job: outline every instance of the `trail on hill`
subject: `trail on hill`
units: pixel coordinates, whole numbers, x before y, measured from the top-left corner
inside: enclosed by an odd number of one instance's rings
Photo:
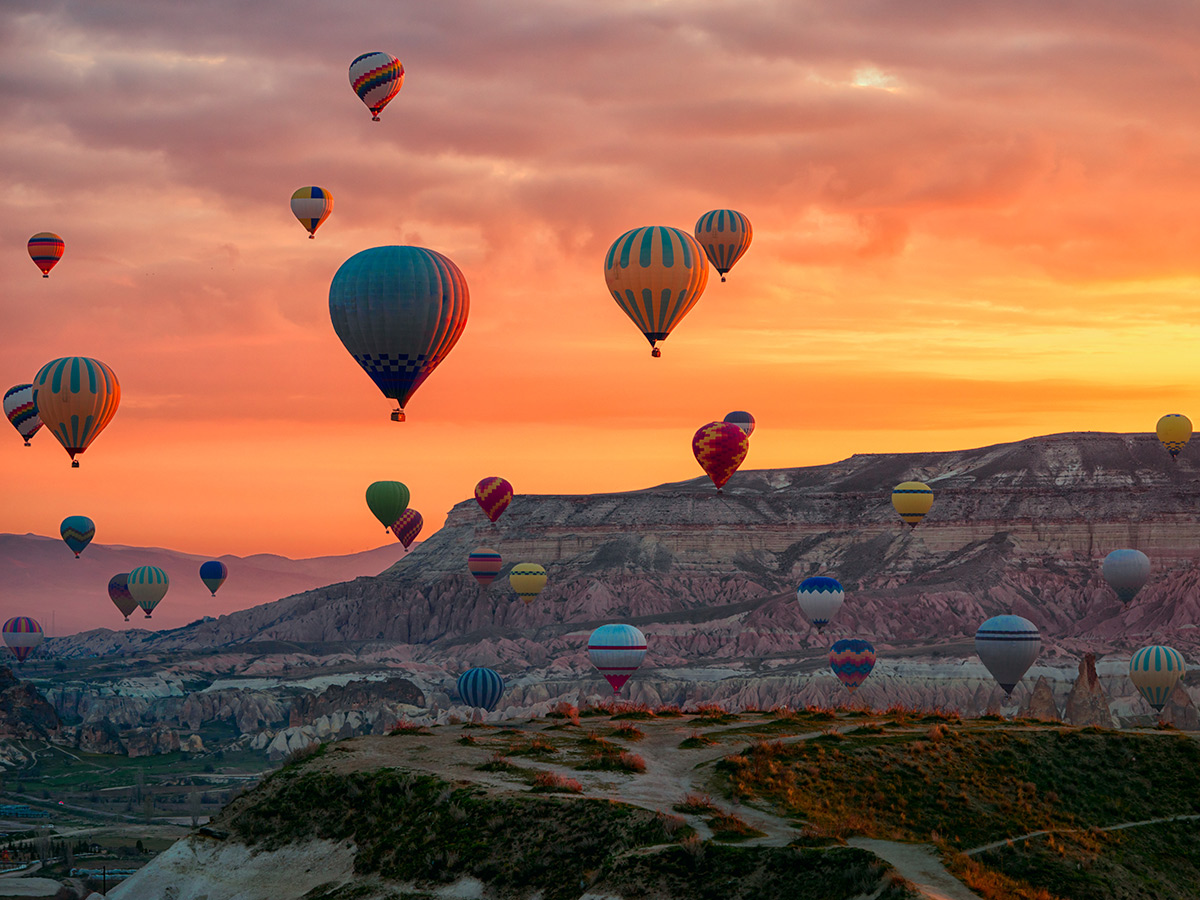
[[[1017,836],[999,840],[964,851],[964,855],[971,856],[991,850],[1045,835],[1063,833],[1080,832],[1085,829],[1065,829],[1038,830]],[[1182,815],[1128,822],[1107,826],[1098,827],[1093,830],[1099,831],[1116,831],[1143,826],[1170,822],[1200,819],[1200,814],[1180,814]]]
[[[849,846],[867,850],[890,864],[925,896],[931,900],[982,900],[977,894],[967,888],[944,867],[932,846],[927,844],[912,844],[857,837],[846,840]]]

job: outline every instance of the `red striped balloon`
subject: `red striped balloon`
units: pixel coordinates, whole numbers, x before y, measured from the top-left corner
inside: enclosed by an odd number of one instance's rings
[[[498,577],[503,565],[501,554],[490,548],[481,547],[474,550],[468,555],[468,568],[473,576],[481,586],[487,587]]]
[[[719,492],[737,470],[747,455],[749,448],[748,436],[739,425],[727,422],[712,422],[698,429],[694,436],[692,444],[695,457],[701,466],[711,479]]]
[[[50,271],[62,257],[65,245],[61,237],[56,234],[48,232],[37,233],[29,239],[27,246],[28,252],[35,264],[43,272],[43,278],[48,278]]]
[[[511,484],[503,478],[496,476],[490,476],[481,480],[475,487],[475,496],[480,506],[491,522],[495,522],[507,508],[513,498],[513,490]]]

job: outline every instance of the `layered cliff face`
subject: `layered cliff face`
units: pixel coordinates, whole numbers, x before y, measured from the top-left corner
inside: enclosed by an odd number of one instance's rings
[[[59,720],[54,710],[34,686],[17,678],[9,667],[0,666],[0,739],[14,738],[21,739],[48,739],[59,727]]]

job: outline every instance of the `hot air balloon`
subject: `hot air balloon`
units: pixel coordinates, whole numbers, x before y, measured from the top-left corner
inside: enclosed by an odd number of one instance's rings
[[[226,580],[228,575],[228,568],[224,563],[218,560],[210,560],[203,563],[199,569],[199,575],[202,581],[209,590],[213,597]]]
[[[509,579],[510,586],[527,605],[537,597],[546,585],[547,575],[543,566],[531,563],[518,563],[510,570]]]
[[[1186,670],[1182,655],[1169,646],[1156,645],[1143,648],[1133,655],[1130,662],[1130,679],[1141,694],[1156,711],[1160,712],[1167,702],[1174,687]]]
[[[841,683],[852,693],[864,682],[871,672],[876,661],[876,653],[872,644],[863,639],[841,639],[834,643],[829,654],[830,665],[834,673]]]
[[[62,257],[65,247],[63,240],[59,235],[49,232],[42,232],[35,235],[29,239],[27,246],[28,252],[35,264],[43,273],[42,278],[48,278],[50,271]]]
[[[410,492],[406,485],[397,481],[376,481],[366,488],[366,501],[371,513],[383,524],[385,532],[407,507],[410,500]]]
[[[694,454],[698,462],[713,482],[719,493],[744,460],[749,450],[749,443],[747,435],[739,425],[725,422],[712,422],[698,429],[693,438],[692,445]]]
[[[60,442],[72,458],[72,467],[80,466],[76,456],[86,450],[115,414],[120,400],[120,386],[112,369],[98,360],[85,357],[66,357],[53,360],[42,367],[34,380],[34,400],[40,419]]]
[[[119,573],[111,578],[108,585],[108,591],[110,598],[124,617],[125,621],[129,621],[129,615],[139,607],[129,591],[128,584],[129,573]]]
[[[926,484],[915,481],[908,481],[897,485],[892,491],[892,502],[894,507],[904,521],[912,527],[920,523],[931,508],[933,501],[933,492]]]
[[[1035,625],[1025,618],[1014,615],[1001,615],[989,619],[980,626],[975,636],[975,648],[982,662],[1008,696],[1036,659],[1040,651],[1041,643],[1040,633]]]
[[[144,611],[146,618],[150,618],[153,610],[163,598],[169,587],[169,578],[163,569],[153,566],[140,566],[130,572],[127,580],[128,590],[131,596]]]
[[[7,620],[2,627],[2,632],[5,643],[12,651],[18,662],[22,663],[44,641],[44,632],[39,623],[31,617],[23,616],[17,616]]]
[[[408,549],[418,536],[423,526],[423,518],[419,512],[412,508],[408,508],[402,512],[398,518],[391,525],[392,532],[401,543],[405,549]]]
[[[692,236],[679,229],[661,226],[648,226],[627,231],[613,243],[605,258],[604,268],[607,285],[613,297],[651,344],[654,358],[662,355],[655,343],[664,340],[695,304],[703,293],[708,277],[708,263],[700,246]]]
[[[475,488],[475,496],[478,503],[489,520],[494,523],[507,508],[513,498],[513,490],[511,484],[502,477],[492,476],[480,480]]]
[[[79,558],[81,552],[88,546],[95,534],[95,523],[87,516],[68,516],[60,523],[60,535],[69,548],[74,552],[76,558]]]
[[[12,387],[6,391],[3,401],[4,412],[10,422],[23,439],[26,447],[30,447],[30,440],[42,426],[34,399],[33,384],[20,384]]]
[[[333,209],[334,203],[332,196],[326,189],[316,186],[298,188],[292,195],[290,203],[292,212],[309,234],[310,239],[315,238],[315,232],[329,216]]]
[[[755,419],[750,413],[743,411],[735,411],[728,414],[724,417],[724,422],[738,425],[743,431],[747,437],[751,436],[755,428]]]
[[[469,311],[469,294],[465,276],[451,260],[436,251],[407,246],[383,246],[361,251],[342,264],[332,280],[329,296],[330,314],[334,329],[350,354],[385,396],[396,401],[399,408],[392,413],[393,421],[403,421],[406,402],[453,348],[465,328]]]
[[[1142,551],[1126,548],[1112,551],[1105,558],[1102,565],[1102,573],[1105,580],[1123,602],[1129,603],[1146,583],[1150,575],[1151,565],[1149,558]]]
[[[468,670],[459,676],[456,682],[457,691],[465,704],[472,707],[481,708],[489,712],[494,710],[504,691],[504,682],[501,676],[491,668],[476,667]]]
[[[752,241],[753,231],[748,218],[743,214],[734,210],[721,209],[710,211],[702,215],[695,225],[695,237],[704,250],[708,260],[721,276],[721,281],[726,282],[725,275],[743,255]]]
[[[501,554],[490,548],[477,548],[468,555],[468,567],[472,575],[480,585],[486,588],[496,579],[503,565]]]
[[[1156,432],[1159,440],[1169,452],[1172,458],[1176,458],[1189,441],[1192,434],[1192,423],[1187,416],[1180,414],[1168,414],[1161,417],[1157,423]]]
[[[636,627],[626,624],[606,624],[594,630],[588,639],[588,654],[590,660],[612,687],[614,696],[618,695],[623,686],[641,665],[645,657],[647,645],[645,635]]]
[[[823,576],[814,576],[805,579],[799,586],[797,592],[797,599],[802,612],[809,622],[821,632],[824,628],[843,605],[844,593],[841,584],[835,579]]]
[[[379,114],[398,93],[403,85],[405,71],[399,59],[381,50],[362,54],[353,60],[349,68],[349,79],[354,91],[371,113],[373,121],[380,121]]]

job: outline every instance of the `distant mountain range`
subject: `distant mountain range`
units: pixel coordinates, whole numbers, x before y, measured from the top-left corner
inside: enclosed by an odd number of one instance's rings
[[[216,557],[228,566],[229,578],[213,598],[197,574],[202,561],[212,558],[165,549],[91,543],[77,560],[61,538],[36,535],[0,534],[0,612],[5,617],[28,614],[39,620],[48,633],[65,634],[101,627],[114,629],[173,628],[206,616],[215,617],[337,582],[380,573],[406,555],[398,542],[355,554],[295,560],[270,554]],[[107,587],[110,577],[143,564],[164,568],[171,580],[170,590],[148,621],[138,609],[127,624],[109,598]]]

